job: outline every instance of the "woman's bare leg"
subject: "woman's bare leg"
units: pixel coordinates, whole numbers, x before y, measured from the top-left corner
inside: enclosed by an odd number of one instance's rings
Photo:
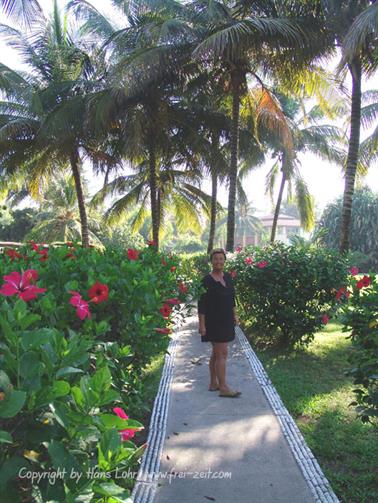
[[[209,388],[214,388],[218,387],[218,383],[216,371],[215,366],[215,360],[214,343],[212,343],[212,352],[209,363],[210,377],[210,383]]]
[[[213,345],[215,356],[215,368],[218,379],[219,384],[219,388],[221,392],[226,392],[231,391],[229,387],[226,383],[226,364],[228,352],[228,342],[219,343],[214,343]]]

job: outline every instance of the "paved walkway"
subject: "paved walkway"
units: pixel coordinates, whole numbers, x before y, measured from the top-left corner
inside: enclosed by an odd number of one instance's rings
[[[147,449],[143,458],[131,500],[137,503],[205,503],[211,501],[219,503],[294,503],[339,502],[291,417],[287,411],[242,331],[237,327],[237,337],[229,346],[229,356],[227,368],[227,381],[231,387],[243,391],[239,398],[218,397],[218,392],[208,392],[209,374],[208,364],[212,344],[201,342],[197,329],[197,317],[191,317],[175,333],[171,341],[151,419]]]

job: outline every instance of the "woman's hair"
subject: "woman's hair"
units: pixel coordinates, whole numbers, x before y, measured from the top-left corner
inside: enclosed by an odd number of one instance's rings
[[[222,253],[224,255],[225,261],[226,259],[226,254],[223,248],[217,248],[213,249],[210,253],[210,258],[209,256],[210,261],[212,261],[213,255],[218,253]]]

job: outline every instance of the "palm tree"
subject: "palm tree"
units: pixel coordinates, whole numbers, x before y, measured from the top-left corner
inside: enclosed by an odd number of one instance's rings
[[[294,157],[288,157],[286,151],[273,135],[273,157],[277,157],[277,161],[267,175],[266,183],[267,191],[272,199],[275,182],[279,171],[281,171],[281,180],[274,213],[271,234],[271,242],[274,242],[278,219],[285,185],[289,183],[289,200],[292,199],[292,184],[295,184],[296,203],[299,209],[300,218],[302,227],[308,231],[312,229],[315,220],[313,198],[310,194],[307,185],[300,172],[300,165],[296,154],[309,152],[318,156],[323,159],[342,165],[345,160],[345,153],[342,147],[343,135],[340,129],[334,126],[318,123],[326,116],[318,104],[314,106],[307,112],[303,100],[296,100],[287,96],[278,94],[283,103],[284,108],[282,112],[293,141]],[[339,106],[336,102],[334,107],[328,106],[332,116],[339,110]],[[298,116],[299,111],[304,112]]]
[[[183,233],[189,229],[199,233],[201,227],[200,213],[210,214],[211,197],[200,189],[201,172],[198,168],[186,169],[180,169],[183,163],[183,159],[179,157],[173,160],[169,157],[166,163],[161,159],[161,167],[157,176],[157,196],[160,234],[162,234],[169,213],[173,212],[178,230]],[[120,198],[115,201],[105,213],[104,218],[105,225],[112,225],[126,219],[133,208],[138,207],[130,222],[131,228],[134,232],[138,231],[143,225],[148,215],[148,206],[150,195],[149,170],[148,160],[146,160],[133,167],[135,174],[121,175],[110,182],[94,195],[90,205],[96,207],[99,203],[103,203],[106,197],[121,194]]]
[[[75,180],[69,170],[61,173],[51,180],[39,203],[39,207],[36,225],[29,232],[25,239],[32,239],[38,242],[69,241],[78,241],[81,236],[81,229],[80,216],[76,194]],[[100,230],[100,215],[95,213],[92,208],[91,213],[92,217],[87,218],[89,225],[93,230]],[[101,241],[92,230],[88,230],[92,242],[101,246]],[[88,195],[85,183],[83,183],[83,190],[87,199]]]
[[[352,2],[348,0],[321,0],[323,8],[323,17],[325,25],[334,38],[334,45],[343,48],[343,55],[338,67],[339,74],[349,72],[352,80],[349,142],[346,168],[340,241],[340,252],[345,253],[349,250],[351,216],[352,206],[359,152],[360,142],[361,108],[361,85],[363,72],[369,76],[375,70],[377,58],[373,56],[376,49],[376,39],[370,36],[372,32],[371,28],[377,12],[373,2],[369,0],[361,0],[357,2]]]
[[[20,170],[28,173],[29,187],[32,197],[38,197],[39,179],[51,177],[63,167],[70,166],[74,177],[82,230],[82,243],[85,248],[89,245],[88,224],[81,178],[81,167],[84,157],[91,159],[98,170],[109,164],[118,165],[118,160],[110,154],[109,147],[104,139],[97,138],[91,124],[85,120],[87,95],[96,85],[96,70],[88,54],[78,47],[75,42],[76,32],[69,30],[67,17],[60,14],[55,0],[53,13],[51,18],[45,26],[43,22],[33,27],[28,36],[17,30],[5,25],[1,25],[1,31],[6,37],[9,44],[17,49],[30,69],[28,74],[14,71],[4,65],[0,65],[0,87],[7,98],[0,106],[1,111],[0,124],[0,165],[10,178]]]
[[[31,23],[38,18],[43,17],[43,12],[39,2],[36,0],[0,0],[0,5],[4,13],[11,18],[18,22],[30,27]]]
[[[362,102],[364,105],[361,109],[361,119],[362,127],[369,128],[377,123],[378,113],[378,90],[370,90],[362,93]],[[360,145],[360,156],[363,165],[367,167],[378,160],[378,126],[377,124],[374,130]]]
[[[92,100],[93,117],[99,127],[106,129],[109,123],[117,124],[120,131],[120,153],[135,164],[140,164],[142,159],[147,157],[149,165],[150,202],[152,221],[152,238],[159,246],[159,205],[157,187],[158,170],[157,159],[165,157],[164,150],[168,148],[168,132],[174,125],[172,101],[176,98],[174,84],[180,79],[190,55],[188,48],[187,35],[192,36],[186,25],[180,19],[183,6],[176,2],[169,3],[140,0],[129,2],[113,1],[114,6],[118,8],[121,19],[125,19],[124,28],[118,30],[103,16],[87,2],[80,0],[71,0],[68,7],[85,18],[84,31],[95,36],[103,41],[103,48],[107,53],[108,66],[106,83],[101,91]]]
[[[232,99],[231,154],[230,158],[227,245],[227,250],[233,250],[234,242],[236,186],[239,140],[239,124],[240,98],[247,93],[247,84],[246,77],[247,73],[253,75],[261,82],[256,70],[259,63],[263,62],[265,67],[269,67],[268,50],[283,53],[290,51],[306,49],[308,55],[311,51],[308,42],[308,35],[313,28],[309,24],[306,36],[299,23],[287,17],[287,13],[280,8],[280,2],[254,2],[244,1],[233,3],[218,1],[195,1],[189,4],[188,8],[192,10],[194,19],[198,19],[205,34],[204,38],[194,51],[193,55],[209,63],[216,61],[222,67],[229,77],[229,89]]]

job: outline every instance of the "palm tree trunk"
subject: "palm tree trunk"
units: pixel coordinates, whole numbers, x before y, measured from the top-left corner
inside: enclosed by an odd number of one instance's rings
[[[82,242],[82,247],[86,248],[89,247],[89,240],[88,223],[86,210],[81,179],[79,168],[80,164],[80,158],[77,150],[74,150],[70,157],[70,162],[72,171],[74,178],[79,210],[81,224]]]
[[[157,216],[158,220],[157,224],[158,228],[158,233],[160,232],[161,218],[161,213],[162,209],[161,204],[161,188],[158,188],[157,191]]]
[[[229,179],[228,217],[227,220],[227,235],[226,250],[232,252],[234,248],[235,218],[236,186],[238,155],[239,125],[240,95],[241,73],[237,70],[233,70],[231,73],[232,97],[232,114],[231,137],[230,141],[231,145],[231,153]]]
[[[152,230],[152,238],[156,245],[157,250],[159,246],[159,223],[157,203],[157,188],[156,165],[156,157],[154,139],[154,132],[151,131],[149,141],[149,174],[150,196],[151,208]]]
[[[211,207],[210,223],[210,227],[208,245],[207,252],[210,253],[214,246],[215,233],[216,223],[216,215],[217,193],[217,183],[218,179],[217,168],[215,160],[214,150],[218,147],[218,139],[216,135],[212,135],[212,142],[213,154],[211,157],[211,167],[210,165],[212,184]]]
[[[284,160],[285,158],[283,157],[281,170],[282,172],[282,177],[278,195],[278,197],[275,209],[271,233],[271,240],[270,238],[271,243],[273,243],[275,239],[276,232],[278,220],[282,199],[285,184],[286,180],[286,174],[284,168]]]
[[[349,248],[352,206],[356,173],[360,140],[361,99],[361,63],[359,59],[354,59],[348,67],[352,77],[352,94],[351,117],[351,123],[348,153],[345,180],[342,214],[341,225],[340,245],[339,252],[343,253],[347,252]]]

